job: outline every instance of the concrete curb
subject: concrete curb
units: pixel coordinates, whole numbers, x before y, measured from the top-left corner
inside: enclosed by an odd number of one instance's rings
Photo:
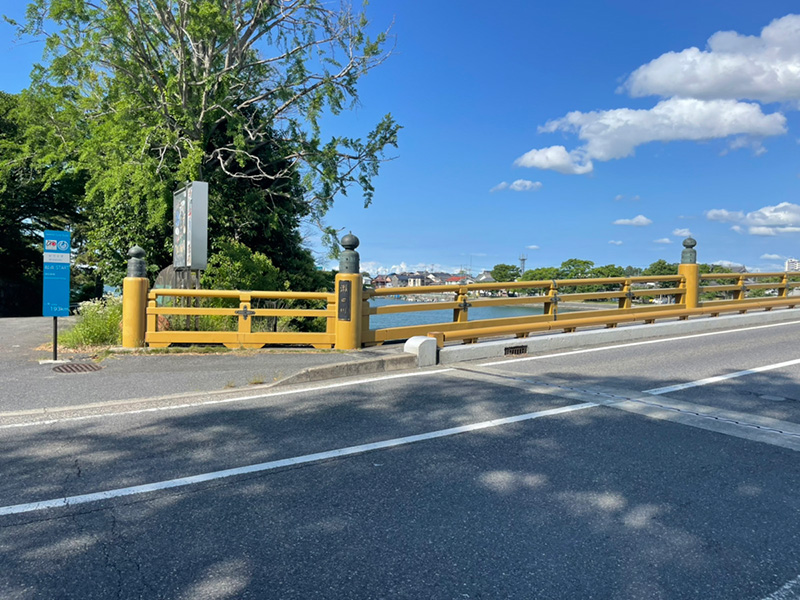
[[[280,387],[340,378],[376,374],[417,368],[417,356],[410,354],[395,355],[358,361],[310,367],[272,384],[270,388]]]
[[[551,334],[517,339],[509,339],[471,344],[447,346],[439,350],[438,364],[445,365],[468,361],[506,357],[506,349],[512,347],[516,349],[515,354],[541,353],[585,347],[662,337],[686,335],[791,321],[800,321],[800,309],[784,309],[739,315],[699,318],[690,320],[628,326],[610,329],[589,330],[570,333]]]

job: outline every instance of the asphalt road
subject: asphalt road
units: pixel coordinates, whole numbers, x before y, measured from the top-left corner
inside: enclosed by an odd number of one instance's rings
[[[56,365],[40,362],[52,359],[52,350],[46,345],[52,342],[52,319],[47,317],[0,319],[0,412],[41,409],[48,407],[65,407],[111,401],[129,400],[189,393],[216,392],[275,382],[288,377],[306,368],[357,361],[366,357],[364,352],[320,351],[309,349],[292,349],[239,351],[216,354],[113,354],[95,362],[86,352],[59,352],[59,358],[75,362],[96,363],[102,368],[96,373],[64,374],[53,371]],[[73,324],[75,317],[59,318],[59,329],[63,331]],[[377,356],[393,349],[389,347],[371,351]]]
[[[198,395],[192,406],[115,406],[114,413],[100,416],[63,412],[44,423],[24,420],[0,426],[0,597],[9,599],[60,598],[359,598],[725,599],[784,600],[800,598],[800,412],[800,353],[797,324],[744,331],[459,366],[252,394]]]

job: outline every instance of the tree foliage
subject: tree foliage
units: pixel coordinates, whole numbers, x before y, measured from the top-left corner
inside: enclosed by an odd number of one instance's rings
[[[35,68],[28,96],[31,112],[40,112],[39,131],[31,132],[39,146],[39,161],[89,173],[84,204],[91,226],[87,228],[88,251],[112,278],[118,278],[129,246],[137,242],[147,250],[149,262],[164,265],[171,253],[171,191],[187,179],[210,182],[210,233],[212,249],[216,240],[236,240],[265,255],[281,270],[314,263],[303,255],[298,228],[301,219],[318,223],[332,240],[336,233],[322,222],[334,199],[356,186],[368,205],[373,197],[373,181],[387,147],[396,145],[398,126],[388,114],[363,137],[324,134],[336,124],[333,117],[358,103],[358,80],[387,57],[385,32],[370,38],[367,17],[343,2],[339,5],[311,0],[37,0],[29,5],[26,23],[18,24],[20,35],[45,37],[47,50],[43,66]]]
[[[0,92],[0,280],[3,291],[0,295],[0,316],[36,314],[40,312],[43,230],[76,226],[81,220],[76,201],[81,196],[86,174],[70,170],[63,170],[58,177],[48,177],[46,170],[35,157],[25,134],[28,128],[24,114],[20,109],[20,97]],[[73,282],[81,280],[74,277]]]
[[[490,272],[493,279],[498,282],[509,282],[517,280],[520,276],[520,269],[516,266],[502,263],[494,266]]]

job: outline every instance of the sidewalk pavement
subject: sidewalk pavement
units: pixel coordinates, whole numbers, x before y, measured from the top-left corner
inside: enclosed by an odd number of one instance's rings
[[[351,375],[362,375],[416,367],[416,356],[403,353],[403,344],[396,344],[361,350],[345,351],[290,348],[234,351],[215,354],[114,353],[100,360],[86,353],[59,351],[59,359],[73,363],[95,363],[102,367],[99,371],[84,373],[59,373],[54,371],[55,364],[39,362],[52,360],[52,318],[46,317],[0,318],[0,413],[74,406],[113,401],[140,399],[182,394],[238,390],[277,383],[301,383]],[[74,321],[74,317],[59,318],[59,332],[67,329]]]

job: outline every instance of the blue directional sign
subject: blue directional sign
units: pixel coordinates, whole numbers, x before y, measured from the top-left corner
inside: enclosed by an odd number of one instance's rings
[[[70,264],[71,236],[70,232],[63,231],[45,230],[44,235],[43,296],[43,316],[69,316],[70,289]]]

